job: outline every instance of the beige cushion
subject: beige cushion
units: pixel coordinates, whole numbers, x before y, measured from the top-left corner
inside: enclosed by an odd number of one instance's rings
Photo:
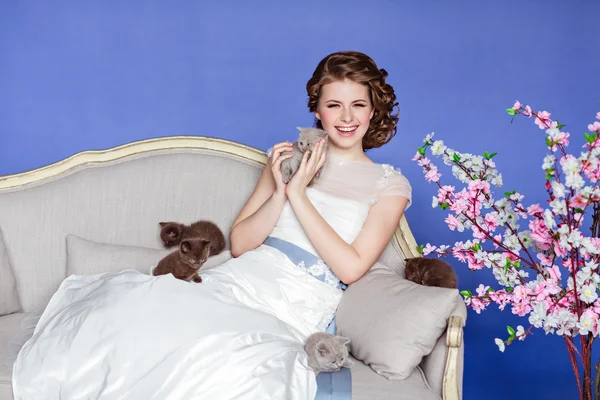
[[[100,243],[84,239],[70,233],[66,238],[67,244],[67,275],[75,274],[79,275],[121,271],[127,269],[133,269],[149,275],[153,269],[161,259],[177,249],[159,249],[137,246]],[[224,250],[221,254],[210,257],[202,268],[202,270],[221,263],[232,257],[230,251]]]
[[[21,311],[21,306],[16,287],[15,277],[12,268],[10,264],[8,252],[6,247],[1,229],[0,230],[0,315],[6,315],[20,311]]]
[[[361,279],[348,287],[343,296],[336,315],[338,334],[351,338],[350,349],[355,358],[361,360],[379,374],[389,379],[407,379],[424,357],[432,351],[438,339],[445,331],[448,319],[452,312],[458,292],[456,289],[449,289],[421,286],[405,279],[390,269],[378,263]]]

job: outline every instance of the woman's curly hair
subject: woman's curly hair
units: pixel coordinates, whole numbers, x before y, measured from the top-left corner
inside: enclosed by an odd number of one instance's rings
[[[385,79],[388,75],[387,71],[378,68],[375,62],[368,55],[354,51],[344,51],[330,54],[319,63],[306,85],[307,93],[309,97],[308,104],[309,110],[314,113],[317,109],[322,86],[329,83],[346,79],[365,85],[369,87],[371,102],[374,108],[374,114],[370,122],[368,130],[363,139],[363,150],[381,147],[392,139],[396,133],[399,111],[394,114],[394,108],[398,105],[393,87],[387,83]],[[317,120],[315,125],[322,130],[321,122]]]

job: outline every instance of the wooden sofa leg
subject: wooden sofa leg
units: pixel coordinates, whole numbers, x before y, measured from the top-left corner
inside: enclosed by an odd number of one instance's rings
[[[463,337],[462,318],[458,316],[454,315],[449,317],[446,335],[446,343],[448,347],[448,353],[446,359],[443,382],[443,400],[459,400],[460,398],[458,384],[457,369],[458,365],[459,348],[462,343]]]

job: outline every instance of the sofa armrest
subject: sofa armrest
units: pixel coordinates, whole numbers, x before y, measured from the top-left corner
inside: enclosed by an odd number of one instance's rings
[[[445,400],[460,400],[462,396],[463,366],[464,358],[463,328],[466,322],[467,312],[465,304],[459,294],[455,300],[454,307],[448,319],[445,332],[439,337],[433,350],[423,360],[420,365],[432,390]]]
[[[452,315],[449,319],[446,334],[446,344],[448,348],[444,370],[443,385],[443,400],[461,400],[461,394],[463,366],[462,360],[464,350],[463,343],[463,321],[461,317],[457,315]]]

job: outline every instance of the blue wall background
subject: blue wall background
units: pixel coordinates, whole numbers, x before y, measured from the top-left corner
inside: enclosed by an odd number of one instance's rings
[[[298,2],[186,1],[70,1],[55,2],[4,0],[0,3],[0,175],[16,173],[55,162],[82,150],[103,149],[141,139],[172,135],[203,135],[235,140],[263,149],[278,141],[295,139],[295,126],[312,124],[313,118],[306,109],[305,83],[320,59],[330,52],[351,48],[365,52],[390,73],[389,82],[395,87],[401,110],[399,133],[389,145],[370,153],[374,160],[398,165],[414,186],[414,204],[406,214],[418,243],[450,244],[460,239],[446,228],[442,211],[430,208],[435,188],[424,181],[420,168],[410,160],[426,134],[433,131],[450,146],[464,152],[498,151],[497,162],[504,177],[505,189],[521,191],[530,202],[545,202],[541,161],[545,153],[543,132],[523,117],[511,125],[505,111],[517,99],[538,109],[546,109],[569,127],[573,137],[572,151],[578,152],[582,134],[600,108],[600,35],[597,24],[600,8],[598,1],[505,1],[501,2],[451,1],[306,1]],[[575,382],[564,343],[559,337],[536,331],[534,336],[498,352],[492,338],[506,336],[506,324],[527,326],[525,319],[492,308],[479,316],[469,310],[466,338],[464,399],[543,399],[576,398]],[[469,272],[464,264],[454,262],[462,288],[475,289],[480,282],[492,283],[490,271]]]

